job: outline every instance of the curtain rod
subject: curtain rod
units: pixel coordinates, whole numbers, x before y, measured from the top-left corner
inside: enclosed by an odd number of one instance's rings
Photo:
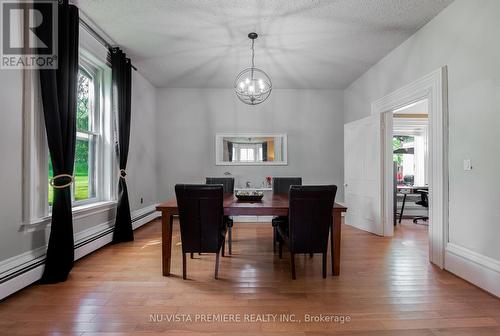
[[[100,43],[108,49],[111,49],[115,47],[110,44],[101,36],[88,24],[81,18],[79,18],[79,21],[80,23],[83,27],[88,32]],[[136,72],[137,70],[137,68],[131,64],[131,66]]]

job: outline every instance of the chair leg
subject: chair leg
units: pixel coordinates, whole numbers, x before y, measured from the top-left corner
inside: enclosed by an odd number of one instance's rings
[[[229,255],[232,255],[232,227],[229,227],[228,230],[228,243],[229,251]]]
[[[280,260],[282,257],[282,250],[283,252],[282,242],[279,238],[278,241],[279,256]]]
[[[405,206],[407,194],[405,193],[403,197],[403,201],[401,211],[399,218],[399,223],[401,224],[403,214]]]
[[[225,251],[226,239],[224,239],[223,242],[221,251],[222,257],[225,257]]]
[[[327,272],[327,254],[325,251],[322,255],[322,274],[324,279],[326,278]]]
[[[215,279],[218,279],[219,263],[219,252],[217,252],[216,255],[215,271]]]
[[[187,277],[186,272],[187,274],[186,269],[186,254],[184,253],[182,253],[183,261],[182,260],[183,265],[182,263],[183,271],[183,279],[185,280]]]
[[[276,240],[277,238],[276,235],[277,237],[276,233],[277,229],[276,231],[276,227],[273,227],[273,253],[276,253]]]
[[[290,253],[291,255],[291,265],[292,279],[295,280],[296,278],[295,261],[295,255],[294,253]]]
[[[192,253],[190,253],[190,258],[193,259],[194,259],[194,254]]]
[[[313,258],[314,254],[313,256],[313,253],[309,253],[310,258]]]

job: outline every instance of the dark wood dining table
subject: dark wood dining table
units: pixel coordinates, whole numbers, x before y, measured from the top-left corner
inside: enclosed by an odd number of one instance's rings
[[[289,208],[288,194],[278,194],[266,191],[262,200],[257,202],[253,202],[239,201],[234,194],[225,194],[223,203],[225,216],[287,216]],[[157,205],[156,210],[162,212],[162,268],[164,276],[170,276],[172,241],[173,216],[178,214],[177,199],[172,199]],[[341,219],[342,213],[347,211],[347,208],[335,202],[332,212],[333,218],[330,233],[330,244],[332,260],[332,274],[336,276],[340,275],[340,254],[341,232]]]

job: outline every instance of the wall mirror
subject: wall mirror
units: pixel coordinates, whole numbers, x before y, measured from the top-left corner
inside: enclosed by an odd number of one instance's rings
[[[256,133],[239,133],[229,134],[217,133],[215,141],[216,153],[216,165],[287,165],[287,138],[286,134]]]

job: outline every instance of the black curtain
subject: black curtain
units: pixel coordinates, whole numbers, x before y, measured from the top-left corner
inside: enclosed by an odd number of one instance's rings
[[[41,94],[49,149],[52,162],[54,177],[62,174],[73,175],[76,134],[76,97],[77,93],[79,13],[77,7],[70,5],[66,1],[58,5],[58,69],[40,69]],[[66,280],[73,266],[74,258],[74,245],[72,213],[71,190],[69,186],[72,178],[66,177],[54,178],[54,192],[51,227],[44,272],[41,281],[43,283],[54,283]],[[69,185],[63,188],[56,188],[64,185]]]
[[[228,151],[228,156],[229,162],[232,162],[233,160],[233,143],[228,141],[227,143]]]
[[[264,162],[268,161],[268,145],[267,141],[262,143],[262,159]]]
[[[128,194],[126,180],[125,180],[129,146],[131,115],[131,66],[130,59],[128,59],[123,51],[118,48],[114,48],[110,50],[110,55],[112,70],[113,105],[116,110],[116,114],[118,121],[118,148],[120,175],[119,182],[119,196],[113,238],[113,243],[125,242],[134,240]]]

